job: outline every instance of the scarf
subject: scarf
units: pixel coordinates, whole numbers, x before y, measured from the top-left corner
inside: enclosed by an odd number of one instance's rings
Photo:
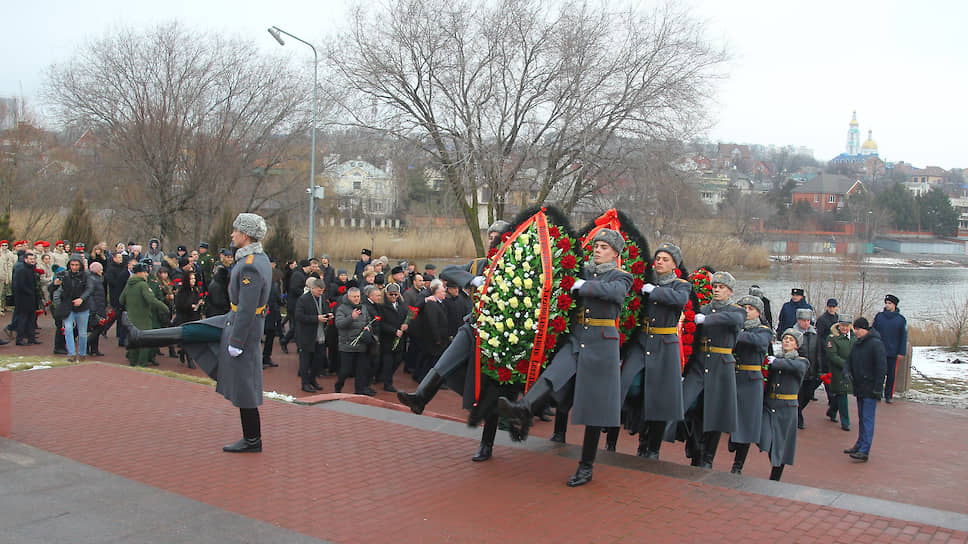
[[[794,350],[792,351],[785,352],[782,354],[782,358],[787,359],[795,359],[800,357],[798,351]]]
[[[677,277],[674,272],[670,272],[657,278],[657,284],[663,286],[668,284],[674,281]]]
[[[590,263],[585,265],[584,270],[585,274],[589,276],[596,274],[603,274],[609,271],[613,270],[617,268],[617,264],[614,260],[606,263],[598,264]]]
[[[749,319],[745,320],[743,326],[744,330],[749,330],[759,326],[762,322],[758,319]]]
[[[731,299],[729,298],[723,301],[718,301],[714,299],[709,302],[704,308],[708,307],[717,310],[724,308],[732,303]]]
[[[261,242],[256,241],[249,244],[237,250],[235,257],[236,262],[241,260],[248,255],[262,253],[264,252]]]

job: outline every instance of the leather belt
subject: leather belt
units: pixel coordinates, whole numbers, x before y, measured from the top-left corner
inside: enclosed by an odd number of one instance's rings
[[[758,365],[736,365],[736,370],[743,371],[751,371],[760,372],[762,371],[762,367]]]
[[[647,334],[669,335],[673,335],[678,333],[677,327],[654,327],[648,324],[642,325],[642,330]]]
[[[258,315],[262,314],[266,312],[267,306],[265,305],[257,308],[256,307],[255,314]],[[237,312],[238,308],[236,304],[232,303],[230,303],[231,311],[236,312]]]
[[[701,346],[700,349],[701,351],[709,353],[726,354],[731,354],[733,349],[729,348],[712,346]]]
[[[767,397],[771,399],[786,400],[798,400],[798,394],[768,394]]]
[[[586,318],[582,316],[578,318],[579,323],[585,325],[592,326],[613,327],[617,327],[617,319],[590,318]]]

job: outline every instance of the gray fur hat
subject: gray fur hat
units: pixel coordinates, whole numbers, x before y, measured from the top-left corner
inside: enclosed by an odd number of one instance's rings
[[[751,295],[745,295],[736,303],[740,306],[744,306],[748,305],[752,306],[758,310],[762,316],[764,312],[764,306],[762,300],[758,297]]]
[[[730,273],[723,271],[719,271],[714,273],[711,277],[710,281],[710,285],[718,283],[727,286],[731,291],[734,290],[736,280]]]
[[[510,225],[507,221],[501,220],[497,220],[489,226],[487,230],[487,234],[494,232],[501,233],[505,231]]]
[[[788,328],[783,332],[781,336],[781,341],[784,336],[790,336],[796,340],[798,348],[802,344],[803,338],[803,333],[793,328]]]
[[[264,218],[256,214],[243,212],[239,214],[231,225],[240,232],[257,241],[264,238],[267,232],[267,225]]]
[[[625,241],[621,233],[617,231],[605,228],[602,228],[595,236],[592,241],[593,243],[600,241],[607,243],[610,246],[617,252],[621,254],[625,247]]]
[[[796,319],[803,319],[812,320],[813,316],[813,311],[807,308],[800,308],[796,310]]]
[[[670,255],[677,266],[681,266],[682,260],[682,254],[681,249],[677,246],[671,243],[667,242],[662,242],[658,247],[655,252],[656,255],[660,252],[665,252]]]
[[[749,287],[749,294],[757,297],[762,299],[764,296],[764,294],[762,290],[759,286],[753,286]]]

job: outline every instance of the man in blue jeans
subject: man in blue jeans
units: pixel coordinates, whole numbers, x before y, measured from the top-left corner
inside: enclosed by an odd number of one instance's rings
[[[857,339],[850,351],[845,366],[845,371],[850,375],[857,403],[859,427],[857,440],[854,446],[843,451],[853,459],[863,462],[868,460],[874,432],[876,408],[877,402],[881,399],[887,370],[887,364],[884,345],[877,330],[872,330],[868,320],[862,316],[854,321],[853,326]]]
[[[884,346],[887,359],[887,367],[886,380],[884,388],[884,398],[886,403],[891,404],[893,400],[897,363],[898,359],[902,360],[906,354],[907,342],[907,329],[906,320],[897,307],[899,300],[895,295],[887,294],[884,301],[884,310],[878,313],[873,320],[873,327],[880,335]]]
[[[72,310],[63,320],[64,331],[68,356],[68,361],[85,361],[87,353],[87,329],[89,313],[89,300],[93,292],[94,285],[90,280],[88,273],[83,267],[82,255],[74,252],[69,259],[67,272],[63,278],[61,286],[61,304],[67,304]],[[74,338],[74,328],[76,324],[78,338],[76,344]]]

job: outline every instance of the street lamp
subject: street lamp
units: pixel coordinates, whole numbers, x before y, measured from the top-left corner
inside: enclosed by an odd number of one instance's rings
[[[294,35],[283,30],[276,26],[272,26],[267,29],[270,34],[283,47],[285,43],[280,34],[284,34],[308,46],[312,49],[314,56],[314,74],[313,93],[312,116],[311,139],[311,158],[309,220],[309,225],[308,258],[314,258],[314,223],[316,190],[315,177],[316,131],[317,94],[318,82],[318,54],[316,48],[310,43]]]

